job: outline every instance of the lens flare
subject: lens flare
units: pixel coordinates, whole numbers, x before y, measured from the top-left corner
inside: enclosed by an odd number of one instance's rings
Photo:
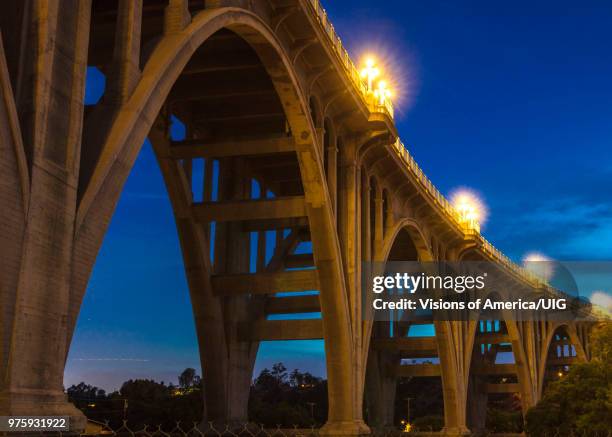
[[[488,211],[486,206],[478,194],[471,190],[466,188],[460,188],[451,193],[450,199],[453,206],[457,211],[461,222],[471,227],[479,230],[480,226],[485,223],[488,215]]]
[[[589,300],[590,300],[592,304],[598,307],[605,312],[610,315],[612,315],[612,296],[604,291],[594,291],[591,295]]]
[[[405,50],[400,53],[390,47],[388,41],[374,41],[370,40],[367,44],[363,44],[360,51],[362,55],[357,57],[360,77],[365,81],[369,91],[377,94],[376,98],[379,102],[381,94],[378,88],[380,79],[385,81],[386,89],[391,91],[382,94],[385,100],[392,99],[396,115],[400,113],[405,113],[413,107],[420,84],[418,70],[418,63],[414,54]]]
[[[369,56],[364,60],[365,67],[361,70],[360,74],[362,78],[366,79],[368,90],[372,90],[373,86],[373,82],[380,74],[380,70],[376,66],[376,62],[374,58]]]
[[[527,254],[526,254],[523,259],[524,263],[531,262],[548,262],[553,260],[540,252],[531,252]]]
[[[553,277],[555,268],[553,260],[547,256],[539,252],[530,252],[524,256],[523,261],[523,266],[529,271],[538,277],[548,282]]]
[[[386,101],[392,97],[392,93],[390,89],[388,89],[388,86],[386,81],[382,80],[378,82],[378,86],[376,90],[374,92],[375,97],[377,98],[379,106],[380,105],[384,105]]]

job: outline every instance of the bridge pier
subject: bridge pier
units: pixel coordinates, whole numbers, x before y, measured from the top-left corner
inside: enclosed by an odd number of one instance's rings
[[[0,384],[0,415],[23,415],[70,416],[72,428],[78,431],[85,428],[85,416],[70,403],[63,391],[64,367],[71,336],[70,318],[71,278],[76,267],[73,256],[84,87],[91,1],[82,1],[63,8],[58,2],[25,3],[20,7],[6,5],[7,13],[0,18],[3,39],[9,30],[23,38],[8,38],[7,51],[0,43],[0,166],[2,173],[0,187],[0,248],[2,260],[0,264]],[[18,92],[12,93],[17,78],[9,76],[9,67],[14,74],[18,63],[21,76]],[[17,53],[25,53],[20,61]]]
[[[49,172],[42,163],[33,167],[30,206],[24,219],[23,240],[8,249],[18,251],[12,254],[19,263],[19,271],[3,272],[16,275],[15,288],[2,288],[2,302],[10,301],[12,310],[10,314],[0,313],[0,328],[8,342],[8,356],[1,362],[0,415],[63,415],[71,417],[72,427],[77,430],[84,429],[85,416],[70,403],[63,391],[64,368],[71,334],[68,322],[71,291],[70,284],[71,274],[76,267],[73,262],[72,252],[75,218],[76,188],[73,183],[75,175],[65,174],[63,178]],[[13,210],[14,220],[20,220],[21,211]]]
[[[182,173],[191,179],[190,168],[170,156],[170,138],[164,118],[160,115],[149,134],[173,207],[194,314],[204,382],[204,402],[203,423],[214,422],[220,425],[233,424],[243,424],[248,422],[248,403],[253,369],[259,342],[244,338],[239,330],[242,325],[264,317],[263,306],[256,296],[251,297],[227,287],[213,287],[210,276],[214,273],[235,274],[243,273],[249,269],[249,234],[242,231],[240,223],[221,222],[216,225],[216,238],[211,241],[208,223],[200,223],[192,216],[183,212],[192,208],[192,198],[191,187],[183,185]],[[251,180],[246,175],[240,159],[225,159],[219,165],[218,195],[220,200],[249,199]],[[211,202],[213,180],[210,162],[203,180],[199,182],[207,188],[202,201]],[[214,247],[214,260],[209,257],[211,243]],[[261,252],[257,266],[261,266]]]
[[[368,368],[366,376],[365,396],[368,415],[368,422],[371,427],[378,429],[392,428],[394,425],[395,401],[396,395],[397,379],[395,375],[389,374],[388,370],[396,367],[399,359],[393,355],[385,351],[378,351],[371,349],[368,358]]]
[[[443,435],[454,436],[470,435],[466,422],[467,384],[465,367],[467,354],[471,355],[471,350],[465,350],[463,330],[469,325],[462,326],[460,322],[435,321],[435,325],[441,371],[444,406],[445,427],[441,430]]]
[[[486,382],[481,375],[471,375],[468,392],[467,419],[470,429],[475,433],[485,430],[487,409],[488,394],[486,391]]]

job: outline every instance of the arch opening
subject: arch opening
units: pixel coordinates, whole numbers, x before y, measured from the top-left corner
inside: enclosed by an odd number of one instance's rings
[[[418,311],[414,314],[406,311],[395,313],[391,321],[373,321],[371,345],[368,358],[368,366],[366,378],[366,411],[369,425],[375,428],[385,428],[392,427],[404,430],[439,431],[444,425],[444,405],[441,376],[441,372],[436,333],[431,311]],[[424,261],[432,258],[421,250],[425,243],[416,239],[421,236],[418,230],[409,225],[399,225],[397,232],[388,236],[393,239],[387,251],[386,262]]]
[[[555,329],[549,342],[545,357],[545,363],[544,372],[542,376],[542,394],[546,391],[547,386],[552,382],[563,378],[567,373],[571,366],[580,362],[576,348],[568,331],[567,326],[563,325]]]
[[[309,195],[302,184],[301,171],[290,126],[301,125],[299,129],[309,129],[309,123],[285,112],[287,86],[280,92],[262,60],[269,48],[262,48],[262,41],[267,37],[243,22],[218,31],[197,48],[172,86],[158,116],[157,135],[150,134],[173,201],[177,202],[176,174],[184,175],[189,184],[190,207],[198,210],[195,223],[188,223],[175,206],[175,211],[200,341],[200,353],[206,380],[208,417],[217,420],[246,420],[244,396],[248,397],[248,388],[259,343],[271,336],[273,340],[299,340],[292,335],[303,330],[291,328],[298,322],[311,322],[297,317],[279,320],[269,314],[298,314],[323,312],[316,285],[312,293],[298,294],[282,288],[227,298],[223,304],[215,303],[216,286],[203,280],[208,275],[216,276],[279,272],[304,273],[304,277],[315,277],[308,272],[315,269],[313,247],[334,234],[322,232],[316,245],[312,240],[306,214],[289,217],[277,212],[272,219],[253,219],[248,211],[246,219],[217,216],[206,209],[217,210],[222,203],[247,201],[285,204],[284,199],[293,198],[294,209],[305,210],[304,206],[294,206]],[[223,338],[214,338],[222,329],[218,319],[211,332],[201,324],[200,310],[219,317],[226,310],[231,310],[239,324],[254,323],[256,328],[247,332],[238,325],[237,334],[226,334],[225,340],[238,342],[235,357],[223,358]],[[185,122],[187,139],[178,143],[168,142],[165,131],[170,113]],[[251,151],[244,148],[246,143],[264,141],[270,139],[282,145],[262,154],[255,145]],[[340,305],[333,306],[329,297],[326,303],[333,324],[340,326],[347,321],[345,314],[333,314]],[[316,339],[324,336],[319,317],[315,324],[307,324],[307,338]],[[336,392],[349,393],[345,378],[329,378]],[[336,410],[335,420],[355,418],[341,401]],[[291,298],[313,297],[287,306],[288,298],[283,292],[291,292]],[[234,144],[241,153],[227,153],[219,146]],[[271,322],[287,322],[279,337]],[[101,184],[93,175],[90,198]],[[204,246],[210,249],[210,259],[205,260],[200,252]],[[345,341],[346,333],[340,332],[337,342]],[[242,362],[235,375],[233,363]],[[247,315],[246,306],[257,308]],[[294,311],[299,304],[306,311]],[[203,307],[212,302],[212,311]],[[211,362],[211,355],[220,362]],[[259,51],[253,50],[253,42]],[[127,144],[119,147],[135,147]],[[254,20],[247,16],[246,22]]]
[[[492,432],[499,433],[520,433],[523,429],[523,401],[521,397],[521,382],[511,334],[502,313],[498,312],[487,319],[481,318],[477,321],[473,346],[468,384],[467,401],[467,426],[474,433]]]

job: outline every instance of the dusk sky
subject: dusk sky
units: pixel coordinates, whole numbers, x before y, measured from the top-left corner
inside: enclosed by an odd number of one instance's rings
[[[482,231],[486,238],[518,263],[526,252],[537,251],[559,260],[612,260],[612,21],[612,3],[605,1],[527,1],[505,2],[475,1],[413,1],[328,0],[325,5],[338,32],[356,63],[367,52],[378,56],[389,71],[397,90],[396,120],[402,141],[444,195],[463,185],[478,191],[488,206],[490,216]],[[152,149],[146,143],[128,180],[97,261],[82,308],[67,365],[65,386],[82,381],[112,390],[129,378],[152,378],[176,383],[177,375],[186,367],[200,368],[193,317],[170,203]],[[323,341],[262,343],[255,372],[280,360],[287,366],[325,375]],[[93,73],[88,77],[88,100],[100,94],[103,84]]]

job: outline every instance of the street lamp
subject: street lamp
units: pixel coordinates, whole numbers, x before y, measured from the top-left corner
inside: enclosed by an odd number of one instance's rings
[[[555,266],[552,259],[543,254],[536,252],[532,252],[525,255],[523,259],[523,264],[525,268],[539,278],[547,282],[550,281],[554,274]]]
[[[310,406],[311,418],[313,424],[315,423],[314,414],[314,410],[316,403],[314,402],[308,402],[306,403]]]
[[[375,62],[373,58],[367,58],[365,62],[365,66],[360,73],[362,78],[366,79],[367,83],[367,87],[368,91],[371,91],[373,87],[373,82],[380,74],[380,70],[375,66]]]
[[[410,418],[411,414],[410,407],[410,402],[412,398],[410,397],[405,398],[405,399],[407,402],[407,422],[410,423]]]
[[[458,214],[459,221],[468,228],[480,231],[480,225],[486,217],[486,208],[483,203],[476,194],[469,190],[465,189],[460,189],[452,194],[451,198],[451,202]]]
[[[382,80],[378,82],[378,86],[376,90],[375,89],[374,94],[377,99],[380,106],[384,106],[385,102],[391,97],[391,91],[387,88],[387,84],[386,81]]]

